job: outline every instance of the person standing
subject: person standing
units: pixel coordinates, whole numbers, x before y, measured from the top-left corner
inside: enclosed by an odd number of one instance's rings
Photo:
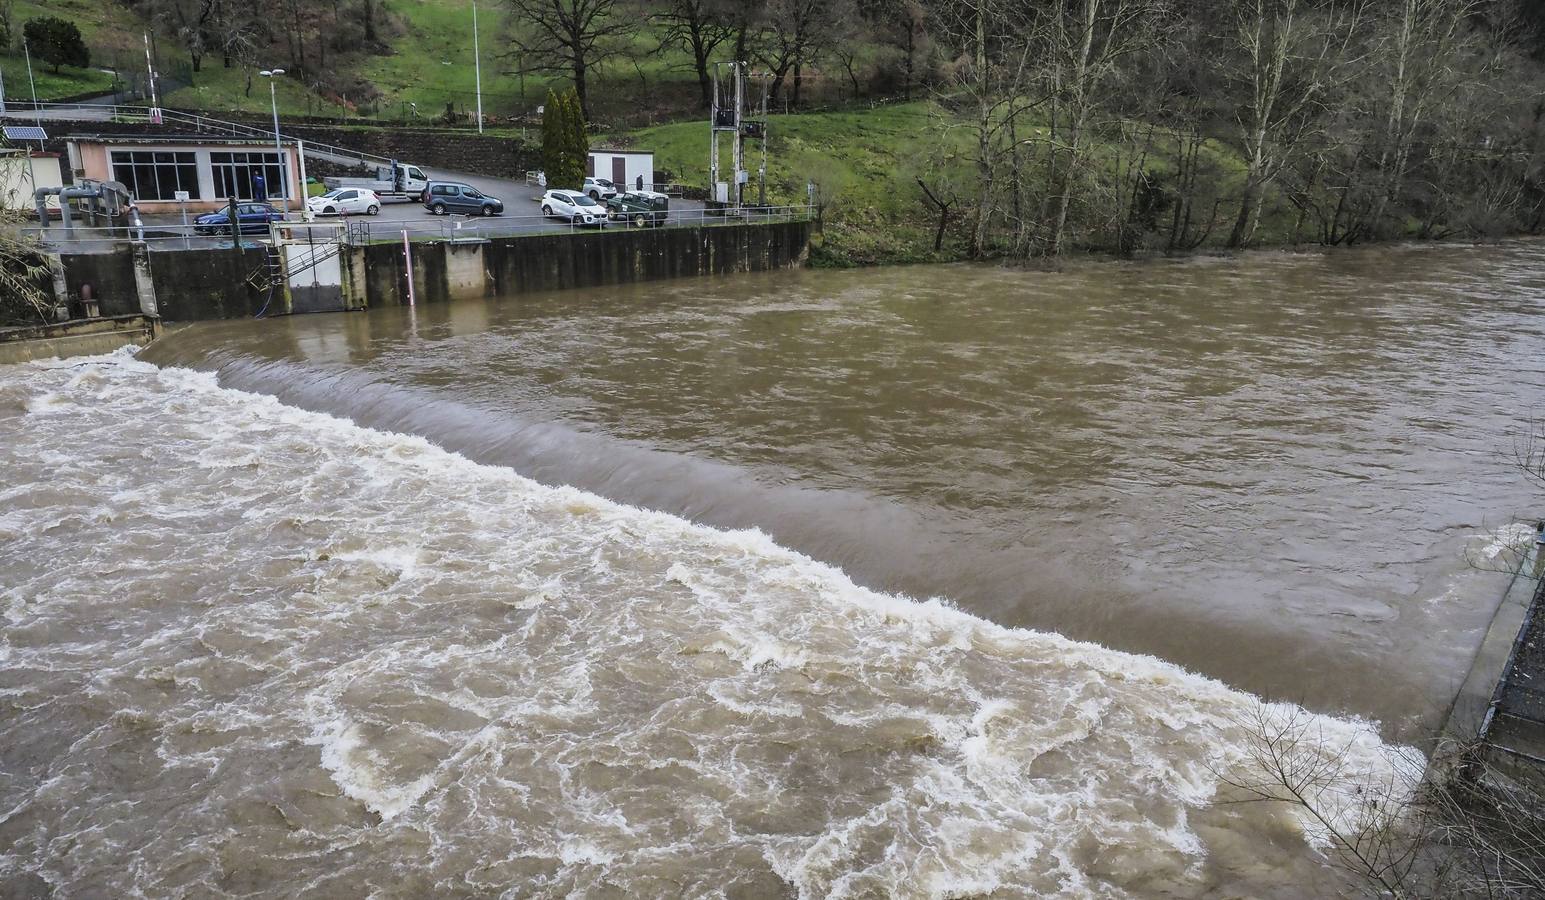
[[[1539,521],[1536,526],[1536,532],[1534,536],[1534,548],[1535,554],[1533,568],[1534,578],[1539,579],[1545,575],[1545,521]]]
[[[252,177],[253,201],[259,203],[266,203],[268,198],[265,178],[260,174],[254,174]]]

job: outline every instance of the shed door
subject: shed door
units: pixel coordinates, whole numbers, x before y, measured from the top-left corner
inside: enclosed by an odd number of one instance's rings
[[[596,168],[596,158],[595,154],[587,154],[587,175],[594,178],[597,174]]]
[[[618,185],[626,185],[627,179],[626,158],[621,156],[612,156],[612,169],[611,180]]]

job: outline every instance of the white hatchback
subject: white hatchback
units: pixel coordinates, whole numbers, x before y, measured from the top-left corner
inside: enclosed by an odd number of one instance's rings
[[[360,188],[338,188],[319,196],[308,198],[307,209],[312,213],[318,215],[354,215],[361,214],[374,216],[379,213],[381,202],[378,195],[372,190]]]
[[[546,216],[555,216],[569,221],[573,224],[597,227],[605,227],[608,221],[606,209],[584,193],[567,191],[549,190],[541,197],[542,213]]]

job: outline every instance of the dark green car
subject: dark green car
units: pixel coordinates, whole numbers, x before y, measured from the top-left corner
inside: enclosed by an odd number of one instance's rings
[[[666,225],[669,214],[669,198],[665,194],[648,191],[627,191],[607,199],[606,204],[608,217],[611,221],[624,222],[633,227],[656,227]]]

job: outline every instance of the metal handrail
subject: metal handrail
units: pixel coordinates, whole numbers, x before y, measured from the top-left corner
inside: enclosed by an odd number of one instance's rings
[[[471,241],[528,234],[557,234],[639,228],[628,217],[599,226],[588,226],[554,216],[532,214],[485,217],[455,215],[428,220],[386,221],[371,217],[346,217],[307,221],[296,217],[273,222],[275,228],[327,232],[326,241],[341,240],[354,245],[401,240],[405,231],[410,240]],[[212,234],[200,234],[195,225],[148,223],[142,226],[44,226],[32,223],[15,229],[16,233],[55,244],[92,241],[164,243],[198,240],[230,241],[229,226]],[[739,215],[726,215],[719,211],[701,209],[671,210],[665,225],[647,225],[643,228],[699,228],[814,219],[813,206],[770,206],[743,209]],[[245,233],[243,240],[272,240],[274,235]]]
[[[189,124],[201,131],[225,132],[232,135],[267,139],[273,136],[274,130],[169,108],[160,108],[160,115],[163,123],[168,121]],[[96,113],[107,110],[112,121],[150,121],[152,108],[144,106],[38,102],[35,106],[28,104],[27,109],[62,111],[90,111]],[[392,162],[389,158],[337,145],[307,140],[284,134],[281,129],[280,135],[283,140],[302,140],[308,155],[340,157],[347,159],[357,159],[362,164],[369,162],[384,166]],[[16,101],[7,101],[14,106]]]

